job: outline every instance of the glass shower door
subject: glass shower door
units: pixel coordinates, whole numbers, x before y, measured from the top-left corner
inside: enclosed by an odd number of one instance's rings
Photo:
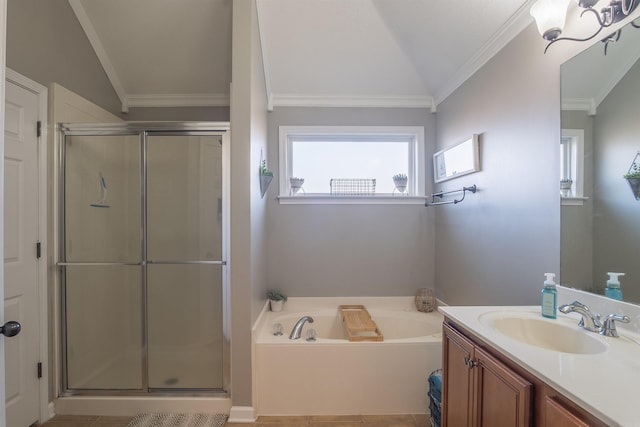
[[[148,372],[149,389],[223,389],[223,337],[222,333],[223,307],[222,163],[221,137],[217,135],[149,133],[147,138],[146,175],[146,220]]]
[[[135,135],[85,136],[66,136],[64,143],[64,228],[62,234],[62,254],[64,333],[65,385],[68,390],[88,389],[93,390],[140,390],[143,386],[142,377],[143,355],[142,253],[140,220],[141,204],[141,162],[139,137]]]

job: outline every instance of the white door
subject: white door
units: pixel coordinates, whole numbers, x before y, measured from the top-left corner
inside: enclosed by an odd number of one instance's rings
[[[7,82],[5,94],[4,215],[4,320],[16,320],[23,326],[20,334],[11,338],[5,338],[5,388],[7,427],[27,427],[39,420],[39,381],[38,377],[40,316],[38,301],[38,260],[37,254],[38,228],[38,146],[37,128],[39,99],[37,95],[11,82]]]

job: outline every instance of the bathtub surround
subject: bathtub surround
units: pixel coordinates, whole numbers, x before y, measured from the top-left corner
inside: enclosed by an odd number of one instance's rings
[[[441,366],[441,331],[442,317],[438,312],[424,313],[416,311],[413,297],[356,297],[320,298],[290,298],[285,311],[278,313],[268,311],[267,305],[253,328],[254,380],[255,405],[258,415],[347,415],[356,413],[369,415],[396,414],[423,414],[428,412],[427,389],[427,375]],[[384,336],[384,341],[348,342],[338,309],[339,305],[365,305]],[[297,320],[311,315],[315,323],[303,325],[302,337],[311,328],[316,329],[317,339],[312,343],[303,339],[291,340],[289,334]],[[278,337],[273,334],[274,323],[283,324],[284,334]]]

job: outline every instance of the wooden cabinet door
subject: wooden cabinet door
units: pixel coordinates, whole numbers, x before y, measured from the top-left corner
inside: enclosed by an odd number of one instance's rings
[[[443,380],[442,427],[472,427],[472,422],[473,378],[469,363],[473,356],[473,345],[470,341],[444,323],[443,328]]]
[[[487,427],[499,426],[510,427],[526,427],[530,425],[532,410],[532,395],[533,385],[495,358],[479,348],[475,348],[474,361],[472,369],[476,378],[476,398],[474,402],[473,415],[474,420],[473,425]]]
[[[544,405],[545,409],[544,411],[545,417],[545,425],[551,427],[589,427],[589,424],[585,422],[567,408],[562,405],[553,398],[549,396],[546,396]]]

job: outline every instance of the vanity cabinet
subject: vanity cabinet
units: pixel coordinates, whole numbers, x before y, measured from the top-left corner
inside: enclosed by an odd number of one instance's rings
[[[455,427],[497,426],[506,427],[607,427],[605,424],[555,390],[545,382],[508,359],[482,340],[457,325],[448,318],[443,325],[443,382],[442,427]]]
[[[503,364],[472,341],[445,324],[443,348],[444,373],[443,426],[503,426],[526,427],[530,426],[533,385]]]

